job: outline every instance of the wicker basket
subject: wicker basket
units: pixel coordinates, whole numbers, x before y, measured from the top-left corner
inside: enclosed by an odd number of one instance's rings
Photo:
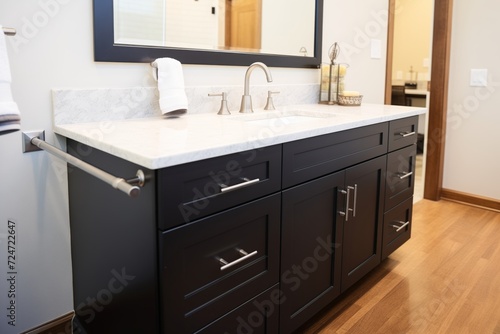
[[[338,101],[337,101],[339,105],[350,106],[360,106],[362,101],[362,95],[354,96],[348,96],[340,95],[339,93],[338,97]]]

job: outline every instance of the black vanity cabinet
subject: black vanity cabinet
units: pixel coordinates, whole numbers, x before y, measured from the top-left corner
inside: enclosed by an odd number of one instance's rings
[[[147,180],[139,198],[131,199],[89,175],[70,166],[68,171],[73,272],[73,283],[76,330],[85,333],[257,333],[261,334],[292,333],[359,280],[410,238],[415,159],[416,117],[380,123],[257,149],[155,170],[150,170],[68,139],[69,153],[115,175],[134,175],[138,168],[143,170]]]
[[[162,328],[168,333],[195,333],[236,308],[244,301],[252,299],[278,283],[279,271],[280,205],[281,199],[279,193],[257,200],[178,228],[162,232],[160,236],[160,282],[162,313]],[[229,329],[233,320],[233,327],[237,328],[238,320],[227,317],[223,322]],[[267,310],[260,315],[267,318]]]
[[[283,144],[283,186],[293,185],[282,192],[283,214],[282,220],[281,285],[284,295],[280,310],[280,325],[281,333],[290,333],[332,301],[341,293],[380,263],[383,204],[384,198],[388,123],[374,125]]]
[[[281,321],[281,333],[288,333],[295,329],[319,311],[340,294],[340,288],[343,218],[338,212],[344,205],[345,197],[340,193],[344,188],[345,177],[343,172],[338,172],[288,189],[282,192],[283,209],[282,222],[281,271],[281,289],[283,293],[280,311]]]
[[[383,237],[382,259],[384,259],[408,240],[409,240],[411,235],[412,219],[413,195],[414,190],[417,144],[417,135],[418,117],[411,117],[390,122],[389,133],[389,141],[387,159],[387,168],[384,222]]]
[[[235,311],[243,304],[262,294],[273,294],[273,287],[279,283],[281,204],[281,145],[268,147],[165,168],[157,172],[158,185],[159,269],[161,328],[164,333],[213,333],[216,328],[236,329],[240,326],[249,326],[264,333],[272,333],[278,326],[277,311],[271,312],[273,308],[278,309],[279,293],[276,302],[255,303]],[[251,312],[247,315],[241,314],[247,309]]]
[[[225,333],[248,332],[274,334],[278,331],[280,293],[279,288],[281,201],[281,145],[248,151],[152,171],[68,139],[68,152],[104,170],[117,175],[134,175],[138,168],[145,172],[147,181],[138,198],[131,199],[82,171],[69,167],[70,209],[76,326],[82,333]]]
[[[386,157],[382,156],[349,168],[346,172],[346,185],[348,202],[345,211],[346,219],[345,219],[342,244],[343,248],[341,289],[342,293],[379,264],[381,260],[383,211],[385,184]]]

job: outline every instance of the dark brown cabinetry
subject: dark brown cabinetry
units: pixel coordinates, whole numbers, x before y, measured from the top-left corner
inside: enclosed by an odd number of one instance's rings
[[[346,170],[346,185],[349,202],[346,206],[343,237],[342,278],[342,291],[346,290],[380,263],[381,259],[383,207],[386,158],[383,156],[360,164]]]
[[[345,177],[345,172],[338,172],[283,191],[282,196],[283,204],[281,262],[281,288],[283,292],[283,301],[280,308],[281,326],[281,333],[288,333],[297,328],[329,303],[340,294],[341,261],[342,249],[342,231],[344,218],[337,213],[344,205],[345,197],[340,193],[344,189]]]
[[[196,220],[266,195],[281,190],[281,145],[268,147],[204,160],[166,168],[157,171],[158,193],[158,220],[159,228],[163,230]]]
[[[385,198],[383,243],[382,252],[382,259],[384,259],[411,237],[413,196],[415,178],[416,156],[416,152],[418,117],[411,117],[390,122],[389,131],[390,136],[389,140],[387,160],[386,194]]]
[[[296,329],[381,262],[383,212],[385,181],[388,123],[383,123],[356,129],[284,144],[283,149],[283,185],[295,185],[282,191],[283,215],[282,219],[281,284],[285,298],[280,309],[280,325],[281,333],[289,333]]]
[[[273,146],[152,171],[94,149],[82,150],[82,144],[68,140],[68,152],[113,174],[132,175],[140,168],[146,173],[147,182],[138,199],[131,200],[83,172],[71,168],[68,174],[73,268],[73,282],[77,329],[91,333],[130,332],[167,333],[291,333],[369,272],[410,237],[415,159],[416,117],[376,124]],[[82,156],[74,152],[90,153]]]
[[[228,210],[180,227],[160,233],[159,247],[160,251],[160,282],[162,313],[161,311],[162,327],[166,333],[193,333],[208,325],[257,295],[278,283],[279,275],[280,203],[281,199],[279,193]],[[236,321],[227,316],[225,322]]]

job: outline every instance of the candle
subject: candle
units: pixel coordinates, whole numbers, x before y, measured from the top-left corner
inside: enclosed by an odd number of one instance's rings
[[[342,95],[345,96],[349,96],[353,97],[358,96],[361,94],[357,91],[343,91]]]

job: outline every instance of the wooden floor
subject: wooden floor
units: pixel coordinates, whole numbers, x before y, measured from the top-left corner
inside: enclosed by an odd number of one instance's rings
[[[435,202],[423,200],[414,204],[412,238],[371,273],[356,285],[344,296],[302,328],[298,333],[387,333],[454,333],[491,333],[500,334],[500,213],[490,211],[446,201]]]

